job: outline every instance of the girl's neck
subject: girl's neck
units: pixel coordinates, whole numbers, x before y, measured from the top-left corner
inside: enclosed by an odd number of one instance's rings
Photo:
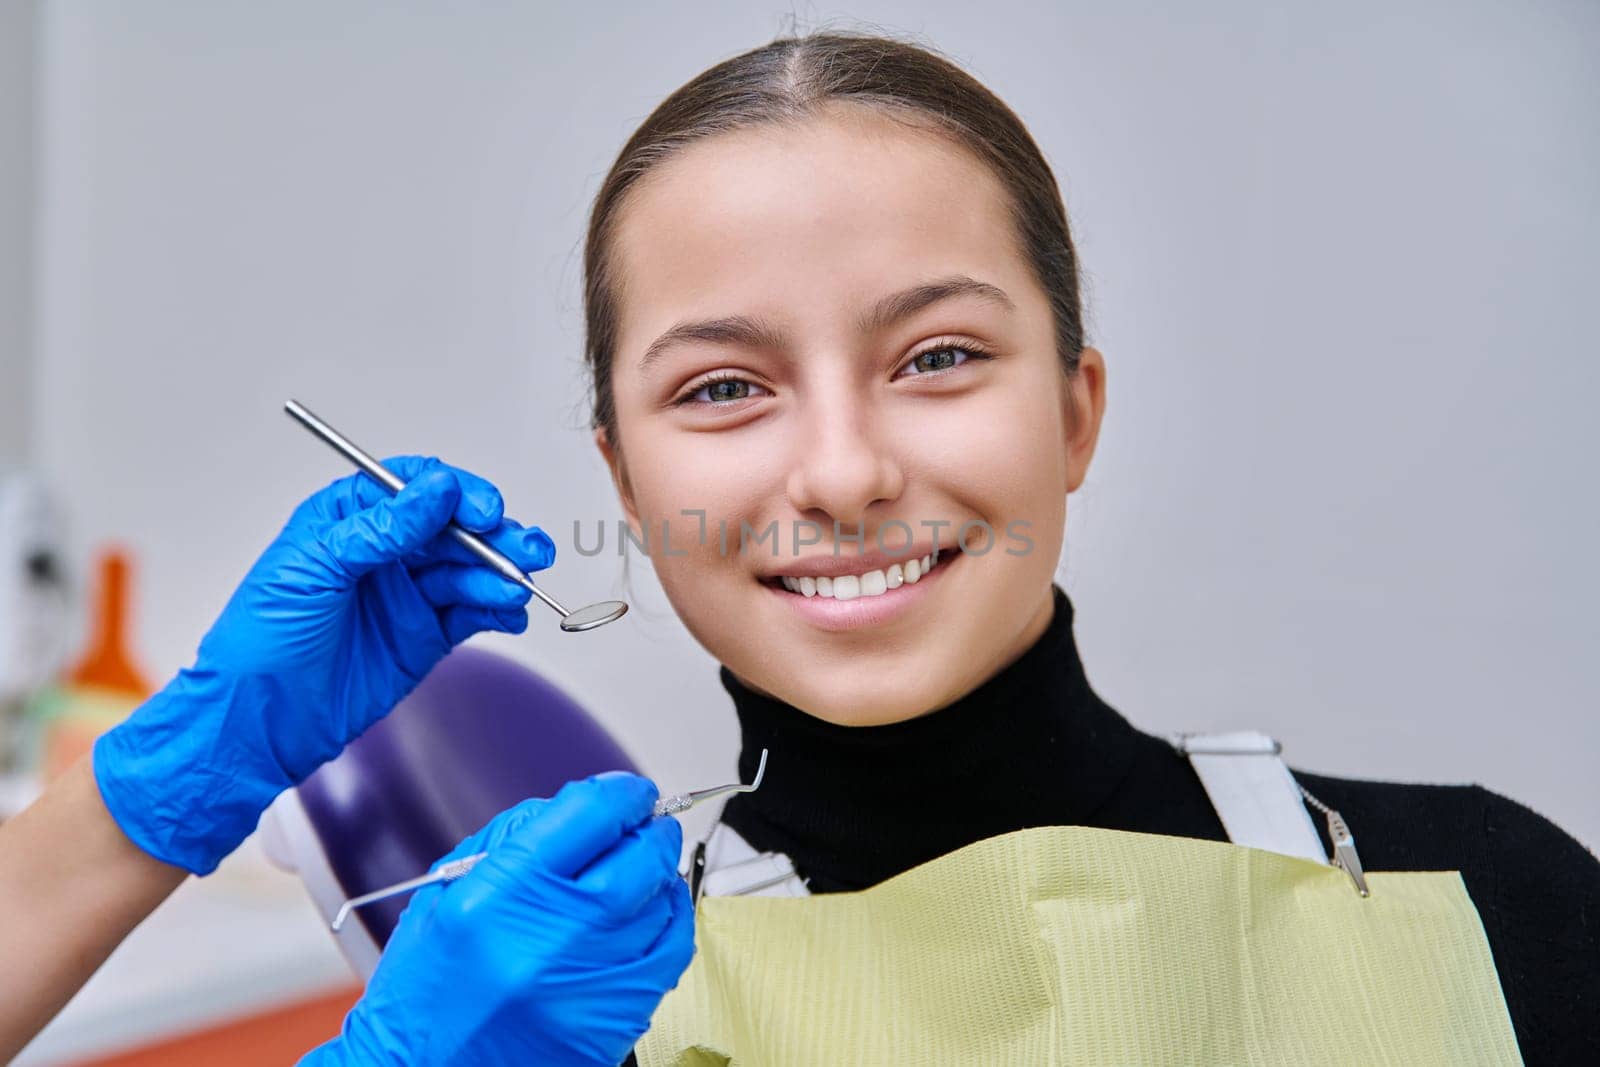
[[[741,776],[749,781],[762,747],[772,752],[762,789],[729,800],[722,819],[758,849],[787,852],[816,891],[861,888],[982,838],[1032,826],[1087,822],[1127,771],[1142,735],[1099,699],[1090,688],[1072,636],[1073,605],[1060,587],[1052,587],[1053,608],[1040,635],[1012,662],[955,702],[918,718],[880,726],[852,727],[825,722],[746,686],[724,666],[720,678],[733,699],[742,729]]]

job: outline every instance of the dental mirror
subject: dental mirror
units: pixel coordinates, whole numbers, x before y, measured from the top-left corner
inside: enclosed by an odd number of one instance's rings
[[[456,541],[509,580],[525,587],[562,616],[561,629],[567,632],[581,632],[595,628],[621,617],[628,609],[628,605],[620,601],[604,601],[570,611],[542,589],[510,559],[476,535],[451,520],[447,531]],[[285,405],[285,410],[310,431],[391,492],[397,492],[407,484],[375,459],[292,398]]]

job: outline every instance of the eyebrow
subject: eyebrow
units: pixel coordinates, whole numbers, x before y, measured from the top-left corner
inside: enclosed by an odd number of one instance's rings
[[[963,275],[956,275],[915,286],[882,298],[857,320],[858,329],[864,333],[876,332],[936,303],[960,296],[972,296],[1010,311],[1015,310],[1014,302],[1001,288]],[[679,323],[662,334],[647,348],[639,363],[640,372],[647,373],[673,346],[692,342],[765,348],[782,348],[786,342],[782,331],[765,321],[742,314],[714,319]]]

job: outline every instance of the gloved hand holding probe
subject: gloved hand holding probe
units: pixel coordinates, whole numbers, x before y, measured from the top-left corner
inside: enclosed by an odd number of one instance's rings
[[[676,871],[683,833],[675,819],[650,813],[658,792],[649,780],[620,771],[568,784],[551,800],[532,799],[502,813],[442,859],[440,864],[482,851],[488,855],[460,880],[421,888],[407,905],[363,997],[347,1016],[340,1037],[304,1057],[302,1067],[435,1064],[590,1065],[616,1067],[647,1028],[659,999],[675,985],[694,953],[693,920],[687,885]]]

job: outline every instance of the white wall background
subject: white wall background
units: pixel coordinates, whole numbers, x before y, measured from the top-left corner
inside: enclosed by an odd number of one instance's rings
[[[35,62],[37,53],[35,27],[36,9],[32,0],[0,0],[0,470],[23,461],[27,455],[29,436],[32,267],[31,248]]]
[[[1296,766],[1361,777],[1484,783],[1541,810],[1592,846],[1600,842],[1597,509],[1595,251],[1600,245],[1600,9],[1591,3],[1123,4],[917,1],[798,8],[804,25],[835,18],[921,35],[966,63],[1024,117],[1059,171],[1088,273],[1092,334],[1109,358],[1109,413],[1093,475],[1071,504],[1064,578],[1092,682],[1146,730],[1259,726],[1279,735]],[[588,201],[626,135],[668,92],[709,64],[772,38],[789,10],[777,4],[614,5],[146,2],[46,4],[41,17],[34,455],[68,498],[83,543],[122,538],[140,553],[139,652],[160,676],[183,664],[237,579],[300,497],[345,469],[279,411],[295,395],[378,452],[431,451],[497,479],[519,517],[551,527],[564,554],[546,584],[575,602],[625,592],[617,558],[583,559],[571,548],[571,520],[619,513],[584,427],[579,254]],[[484,642],[545,668],[577,692],[667,786],[723,779],[736,751],[735,722],[711,662],[674,619],[645,561],[636,558],[630,618],[589,635],[563,635],[542,611],[530,635]]]

